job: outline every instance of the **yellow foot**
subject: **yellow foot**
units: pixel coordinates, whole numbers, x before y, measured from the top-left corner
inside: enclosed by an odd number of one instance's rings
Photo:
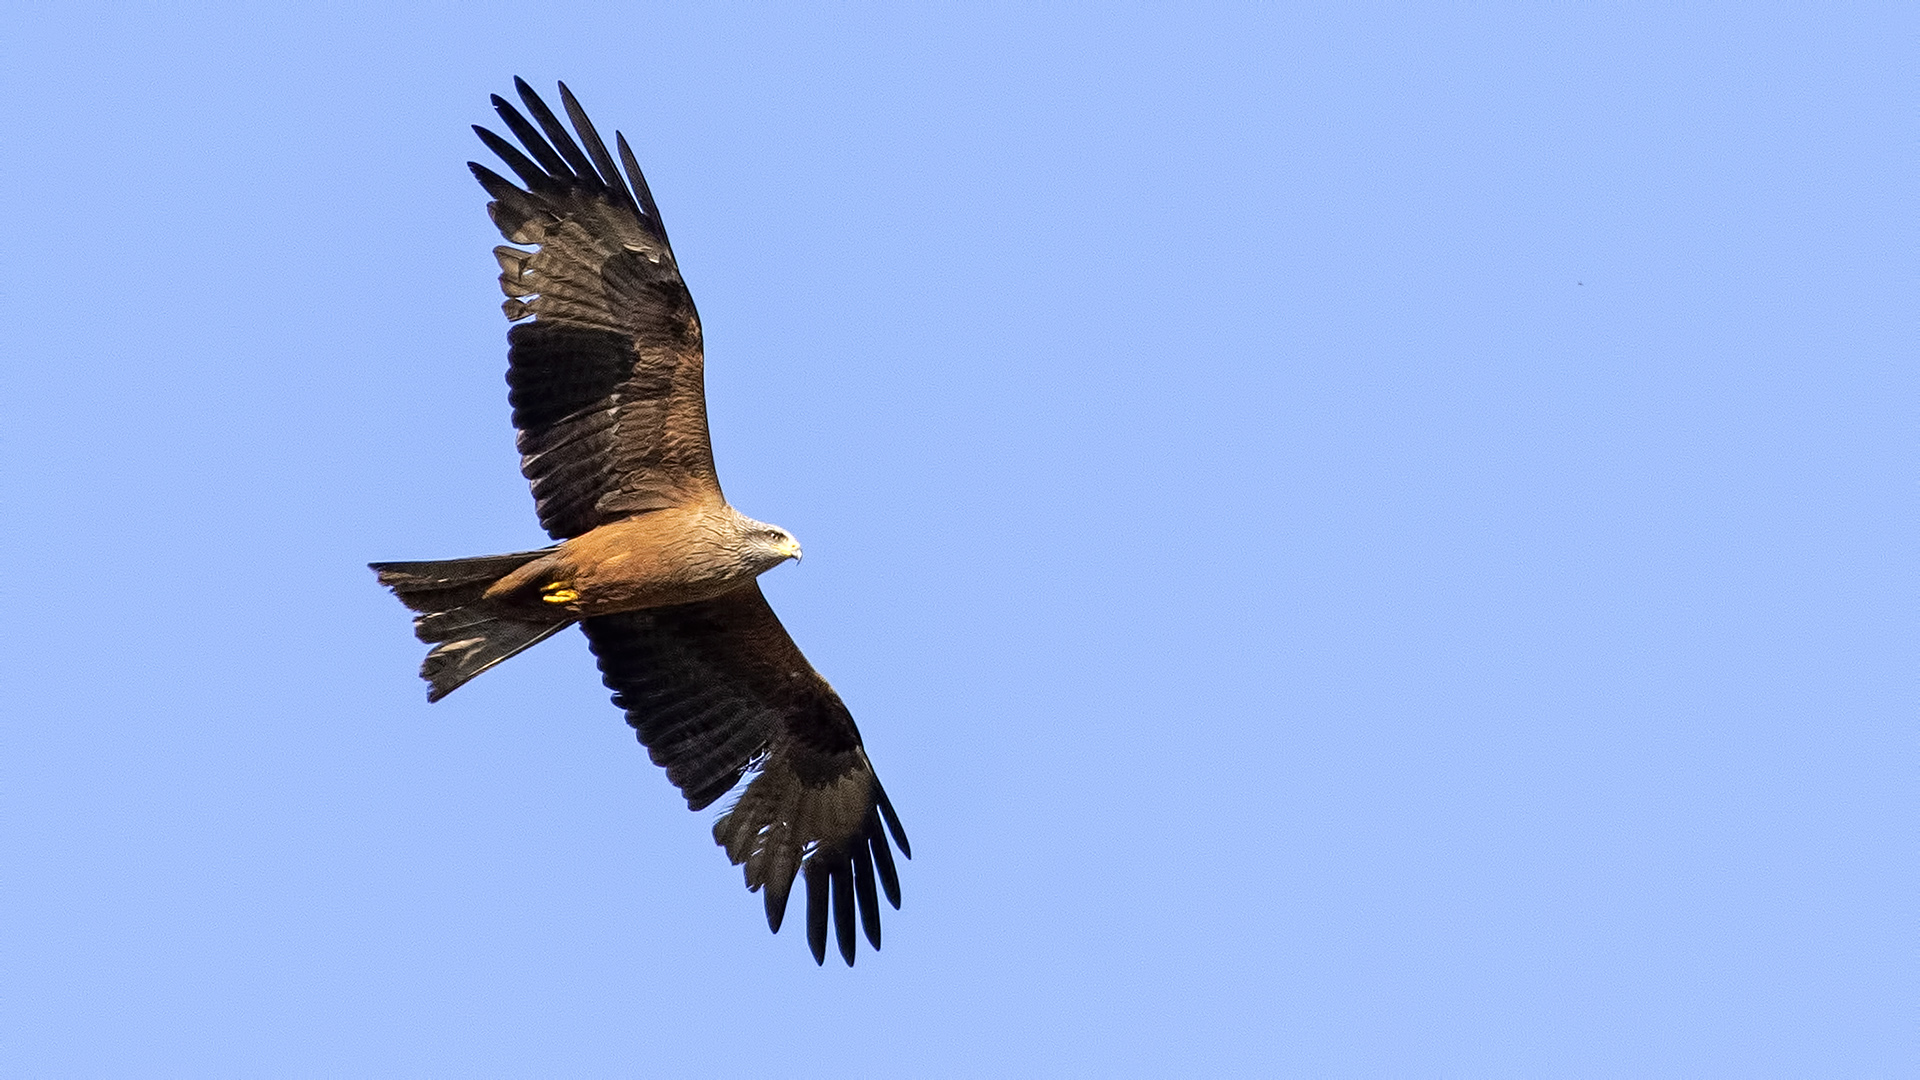
[[[555,583],[542,587],[542,598],[544,602],[559,604],[570,603],[578,599],[579,593],[564,583]]]

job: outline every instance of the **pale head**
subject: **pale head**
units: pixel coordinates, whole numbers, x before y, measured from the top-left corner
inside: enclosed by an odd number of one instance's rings
[[[754,574],[760,574],[789,559],[801,560],[802,552],[799,542],[785,529],[740,515],[735,511],[737,534],[741,542],[739,550],[745,562],[749,563]]]

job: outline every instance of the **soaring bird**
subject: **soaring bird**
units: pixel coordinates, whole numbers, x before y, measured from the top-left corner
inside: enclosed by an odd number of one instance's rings
[[[761,593],[756,577],[802,552],[790,532],[742,515],[725,500],[715,474],[705,413],[701,324],[644,177],[624,136],[615,133],[620,169],[571,91],[558,87],[572,133],[524,80],[514,80],[526,114],[496,94],[491,103],[518,145],[479,125],[475,133],[521,182],[517,185],[476,162],[468,165],[491,199],[487,211],[510,246],[495,247],[508,321],[508,395],[524,477],[530,482],[540,523],[556,544],[538,550],[440,561],[371,563],[379,578],[413,612],[417,638],[432,646],[421,669],[433,702],[488,669],[574,624],[581,626],[616,706],[695,812],[748,782],[713,827],[714,838],[763,898],[769,926],[778,933],[796,876],[806,881],[808,945],[823,964],[829,920],[845,963],[855,962],[856,916],[873,948],[881,947],[879,893],[899,909],[899,882],[887,835],[910,857],[908,842],[844,702],[798,650]]]

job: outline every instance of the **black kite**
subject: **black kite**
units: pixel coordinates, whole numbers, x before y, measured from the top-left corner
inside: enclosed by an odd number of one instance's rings
[[[509,404],[541,524],[558,544],[535,551],[445,561],[372,563],[380,579],[414,612],[416,636],[432,645],[421,672],[435,701],[478,674],[575,623],[581,625],[615,703],[694,811],[710,805],[750,775],[743,793],[714,824],[713,835],[764,901],[769,925],[778,932],[796,874],[806,882],[809,945],[823,963],[829,918],[846,964],[855,961],[855,907],[872,947],[880,947],[879,891],[898,909],[900,888],[886,833],[909,855],[909,846],[846,706],[790,639],[758,588],[756,576],[802,552],[790,533],[743,516],[726,503],[715,475],[705,414],[701,325],[644,178],[623,135],[615,137],[624,176],[573,95],[559,86],[573,135],[522,79],[515,85],[534,123],[498,95],[491,102],[520,147],[481,127],[473,129],[525,187],[469,162],[492,201],[487,209],[510,246],[495,247],[509,321]]]

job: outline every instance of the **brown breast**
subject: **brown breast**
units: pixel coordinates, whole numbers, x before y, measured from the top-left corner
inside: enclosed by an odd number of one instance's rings
[[[710,599],[753,579],[733,555],[737,538],[732,511],[722,502],[662,509],[609,523],[563,543],[555,553],[504,579],[489,591],[489,599],[520,609],[536,605],[547,614],[563,611],[574,618]]]

